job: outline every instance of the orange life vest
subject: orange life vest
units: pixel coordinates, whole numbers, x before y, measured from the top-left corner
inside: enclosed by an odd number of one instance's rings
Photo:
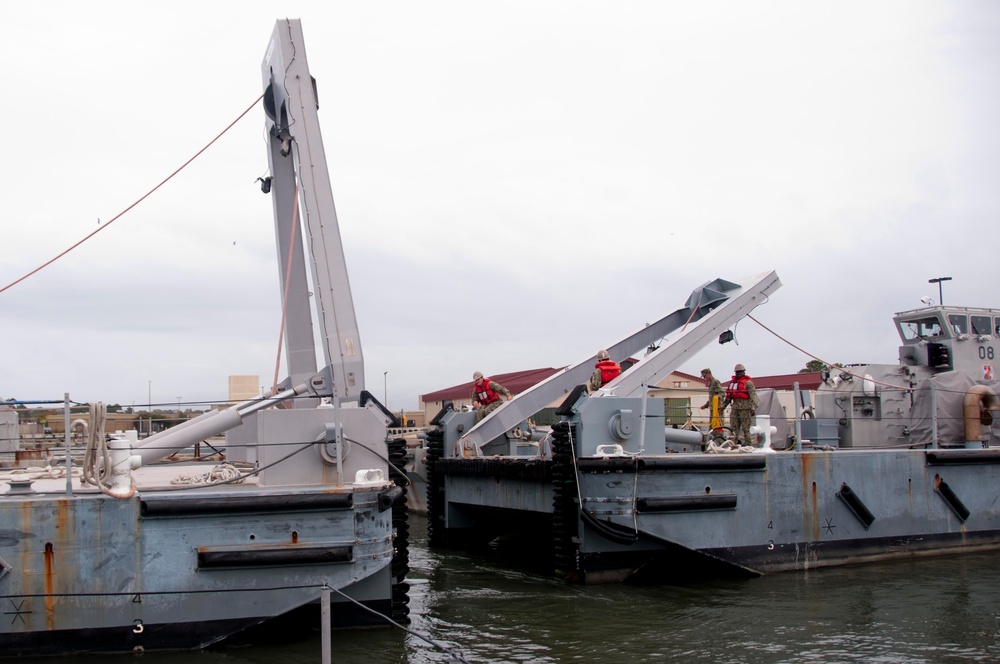
[[[602,385],[606,384],[621,374],[621,366],[609,359],[600,361],[594,366],[601,371],[601,375]]]
[[[500,398],[500,395],[495,391],[490,388],[490,380],[486,378],[483,378],[483,382],[481,387],[474,385],[475,399],[483,405],[487,405],[495,401]]]
[[[750,399],[749,391],[746,388],[746,383],[751,379],[745,375],[738,378],[734,375],[726,391],[726,398],[730,400],[737,399]]]

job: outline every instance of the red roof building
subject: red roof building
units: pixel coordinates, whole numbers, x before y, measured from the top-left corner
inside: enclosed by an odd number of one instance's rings
[[[513,394],[518,394],[562,370],[562,368],[543,368],[530,370],[499,374],[485,377],[505,387]],[[446,401],[471,400],[474,381],[464,383],[433,392],[421,395],[420,399],[424,404],[439,403]]]
[[[452,402],[457,409],[467,405],[471,408],[473,381],[463,383],[420,396],[421,406],[428,420],[440,410],[446,402]],[[752,381],[757,389],[770,389],[780,392],[792,392],[795,381],[799,383],[800,390],[804,392],[816,390],[822,382],[819,371],[768,376],[751,376]],[[504,386],[514,395],[519,394],[563,369],[550,367],[486,376],[491,380]],[[700,377],[676,370],[661,381],[656,387],[665,390],[673,390],[677,398],[688,398],[693,394],[699,406],[707,387],[707,382]],[[728,382],[728,378],[720,379],[724,387]]]
[[[802,391],[812,391],[817,389],[822,382],[819,372],[803,372],[805,373],[784,374],[780,375],[757,377],[752,375],[751,379],[756,389],[771,389],[779,391],[792,391],[795,382],[799,382],[799,389]]]

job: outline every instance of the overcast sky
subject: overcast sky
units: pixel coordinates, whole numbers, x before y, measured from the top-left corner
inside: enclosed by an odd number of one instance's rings
[[[786,338],[829,362],[895,362],[898,342],[890,316],[939,294],[930,277],[946,276],[944,303],[1000,307],[997,248],[1000,230],[1000,3],[990,2],[338,2],[45,2],[4,4],[4,81],[0,289],[111,220],[200,149],[262,94],[260,66],[277,17],[302,18],[310,70],[319,83],[320,116],[365,358],[367,388],[394,409],[417,407],[418,395],[469,380],[474,369],[490,374],[573,363],[683,305],[691,290],[709,280],[776,270],[784,285],[754,316]],[[278,353],[280,302],[271,203],[254,182],[268,170],[259,104],[202,157],[121,219],[52,265],[0,294],[0,397],[136,404],[225,400],[229,374],[258,374],[270,386]],[[795,372],[810,359],[744,319],[736,328],[737,343],[709,348],[681,370],[711,365],[724,378],[739,361],[754,375]]]

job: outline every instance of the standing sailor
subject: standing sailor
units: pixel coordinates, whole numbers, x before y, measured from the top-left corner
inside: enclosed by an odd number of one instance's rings
[[[722,417],[723,409],[722,405],[726,396],[726,392],[721,385],[720,381],[714,377],[710,368],[706,368],[701,371],[702,378],[708,385],[708,400],[700,409],[709,409],[710,413],[710,427],[715,433],[722,429]]]
[[[746,374],[744,364],[737,364],[734,369],[735,374],[726,390],[726,394],[722,409],[732,404],[730,415],[730,424],[738,444],[752,446],[752,440],[750,434],[750,422],[759,404],[759,400],[756,394],[755,387]]]

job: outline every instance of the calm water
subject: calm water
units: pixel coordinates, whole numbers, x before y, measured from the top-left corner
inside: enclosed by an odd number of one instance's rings
[[[470,662],[786,662],[790,663],[877,662],[1000,662],[1000,553],[777,575],[749,581],[716,582],[683,587],[573,586],[508,566],[499,568],[480,556],[426,549],[424,519],[414,517],[411,562],[411,629],[433,640]],[[334,662],[382,663],[462,661],[399,629],[334,633]],[[113,657],[111,662],[140,661],[144,664],[223,664],[320,661],[320,637],[280,645],[218,648],[207,652]],[[88,664],[110,659],[74,658]]]

